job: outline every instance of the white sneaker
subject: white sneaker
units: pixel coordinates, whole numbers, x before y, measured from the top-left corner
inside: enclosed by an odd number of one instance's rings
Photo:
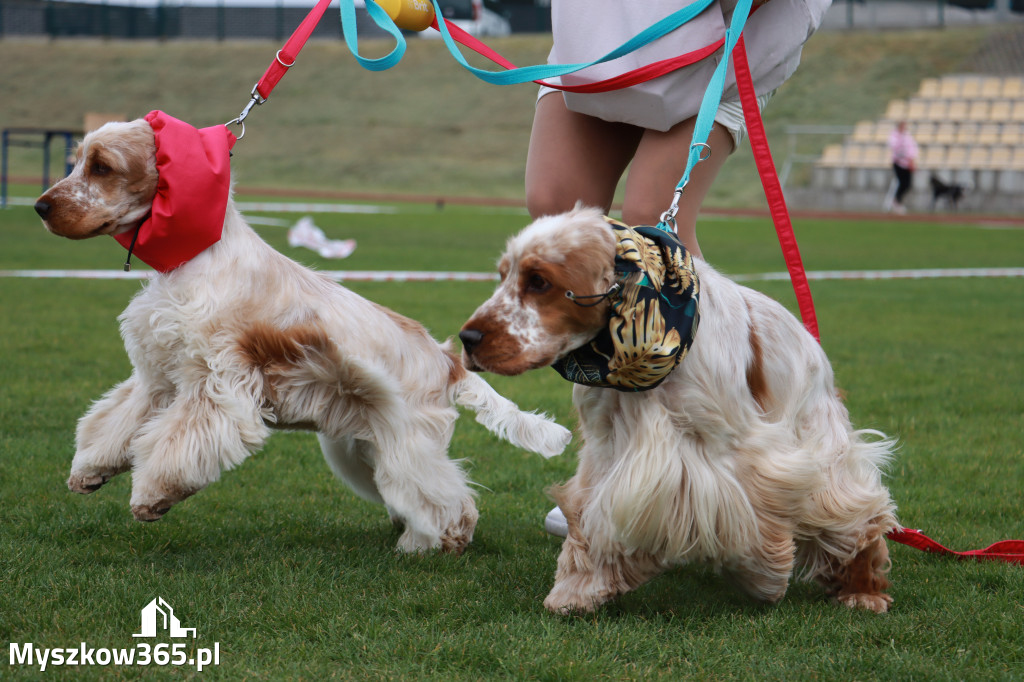
[[[556,506],[546,516],[544,526],[546,531],[553,535],[565,538],[568,533],[568,526],[566,518],[560,508]]]

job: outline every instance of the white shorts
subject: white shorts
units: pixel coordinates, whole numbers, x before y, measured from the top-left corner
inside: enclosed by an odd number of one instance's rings
[[[746,126],[741,104],[739,100],[732,100],[728,101],[721,101],[714,120],[727,129],[733,140],[733,151],[738,148],[740,142],[746,134]],[[774,94],[775,90],[757,97],[758,107],[762,111]],[[546,86],[541,86],[538,96],[538,100],[542,97],[551,93],[560,93],[560,91]]]

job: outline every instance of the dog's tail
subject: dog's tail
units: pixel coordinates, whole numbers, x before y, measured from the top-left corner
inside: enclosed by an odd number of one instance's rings
[[[548,458],[560,454],[571,440],[571,433],[546,415],[521,411],[514,403],[498,394],[482,377],[463,368],[457,358],[450,356],[453,364],[451,389],[454,403],[476,412],[476,420],[493,433],[516,446],[536,453]]]

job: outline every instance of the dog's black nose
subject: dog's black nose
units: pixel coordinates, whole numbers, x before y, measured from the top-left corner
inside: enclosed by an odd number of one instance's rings
[[[41,200],[34,203],[34,208],[37,213],[41,218],[46,219],[52,208],[51,204],[47,202]]]
[[[465,329],[459,332],[459,337],[463,344],[464,348],[467,352],[471,352],[482,340],[484,335],[482,332],[472,329]]]

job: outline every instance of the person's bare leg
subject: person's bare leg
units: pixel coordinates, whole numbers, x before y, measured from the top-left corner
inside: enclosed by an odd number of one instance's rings
[[[550,93],[540,98],[537,105],[531,136],[526,167],[526,198],[528,210],[532,218],[561,213],[572,209],[577,201],[609,212],[618,182],[630,161],[644,132],[641,128],[625,124],[608,122],[568,110],[560,93]]]
[[[666,132],[646,130],[639,144],[627,178],[622,220],[629,225],[654,225],[669,207],[675,190],[686,168],[687,157],[696,117],[681,122]],[[708,138],[711,154],[707,159],[698,163],[691,172],[690,179],[682,194],[676,219],[678,236],[687,249],[696,256],[702,256],[696,233],[696,222],[700,207],[724,163],[733,150],[733,138],[725,127],[716,122]]]

